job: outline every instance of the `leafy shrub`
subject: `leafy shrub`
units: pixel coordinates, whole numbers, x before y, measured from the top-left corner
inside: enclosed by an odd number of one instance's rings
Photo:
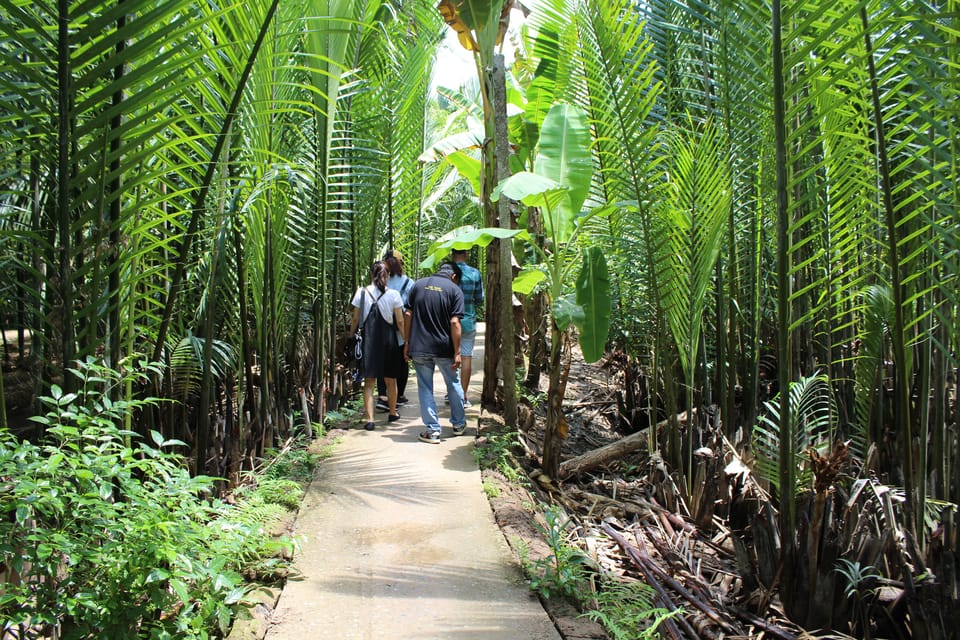
[[[519,433],[514,430],[501,433],[493,433],[487,436],[484,443],[473,449],[473,455],[479,466],[484,469],[496,468],[511,482],[519,482],[521,475],[513,458],[513,450],[519,447]]]
[[[588,580],[588,569],[593,564],[592,559],[575,545],[569,542],[568,537],[573,523],[558,506],[549,506],[544,508],[545,527],[538,525],[551,552],[548,556],[533,562],[527,561],[526,566],[530,579],[530,588],[546,598],[559,595],[571,598],[578,602],[582,600]]]
[[[308,441],[298,441],[291,447],[280,450],[269,449],[264,452],[264,465],[262,473],[265,479],[286,479],[294,481],[306,482],[310,480],[319,463],[321,456],[311,452],[307,449]]]
[[[264,502],[271,504],[277,504],[294,511],[298,508],[304,492],[300,484],[292,480],[281,478],[264,478],[258,483],[257,490],[257,494],[261,496]]]
[[[158,432],[151,433],[151,442],[133,445],[139,436],[118,427],[137,410],[158,400],[110,400],[110,389],[145,377],[149,365],[142,364],[138,372],[118,373],[87,360],[73,373],[81,378],[81,391],[71,395],[54,386],[43,401],[51,410],[36,420],[46,426],[46,437],[39,445],[20,441],[8,432],[0,432],[0,560],[17,579],[8,579],[0,596],[0,619],[6,629],[48,631],[57,626],[62,639],[168,638],[206,638],[228,629],[235,608],[247,591],[240,572],[244,563],[271,553],[271,543],[259,528],[234,521],[235,508],[212,498],[214,478],[190,476],[181,456],[171,450],[182,442],[165,440]]]

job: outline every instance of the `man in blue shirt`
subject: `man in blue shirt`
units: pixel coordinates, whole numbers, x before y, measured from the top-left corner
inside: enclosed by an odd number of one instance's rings
[[[461,385],[464,394],[463,403],[465,408],[472,406],[467,396],[472,370],[472,359],[476,334],[477,309],[483,304],[484,298],[482,278],[479,270],[467,264],[468,250],[464,249],[453,249],[451,255],[451,261],[460,266],[461,274],[459,283],[464,299],[464,314],[461,323],[461,340],[460,344],[461,364]]]

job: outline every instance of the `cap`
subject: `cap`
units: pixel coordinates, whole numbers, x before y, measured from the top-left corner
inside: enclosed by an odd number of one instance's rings
[[[403,257],[400,251],[395,249],[391,249],[386,251],[383,257],[383,260],[386,260],[392,257],[397,259],[398,261],[403,262]]]

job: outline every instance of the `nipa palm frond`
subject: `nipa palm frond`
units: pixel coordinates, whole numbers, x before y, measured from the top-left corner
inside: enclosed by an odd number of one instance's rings
[[[801,456],[805,456],[805,450],[812,448],[820,452],[831,446],[837,425],[836,406],[827,376],[815,374],[792,383],[789,390],[789,403],[791,414],[791,423],[794,427],[795,439],[794,451],[799,458],[792,462],[799,471],[796,476],[798,490],[812,488],[813,472],[808,466],[801,466]],[[765,404],[766,412],[760,419],[760,423],[754,427],[752,446],[756,454],[756,473],[779,491],[779,477],[780,423],[779,400],[775,398]]]

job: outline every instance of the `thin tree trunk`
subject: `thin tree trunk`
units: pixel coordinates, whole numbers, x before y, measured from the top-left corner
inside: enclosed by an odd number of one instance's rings
[[[503,349],[502,307],[510,307],[510,289],[503,290],[501,272],[502,264],[499,242],[492,242],[486,249],[487,281],[484,372],[481,403],[488,406],[496,406],[496,391],[504,362]],[[485,71],[482,61],[480,67],[480,82],[484,113],[485,139],[482,149],[482,187],[481,200],[483,205],[485,225],[489,227],[500,227],[499,205],[492,203],[491,195],[496,185],[498,173],[496,154],[497,138],[494,111],[494,91],[490,68]]]
[[[237,289],[239,293],[238,303],[240,320],[239,324],[242,360],[237,388],[246,390],[242,393],[238,390],[237,407],[237,419],[235,425],[234,438],[236,445],[231,451],[228,466],[231,471],[231,481],[237,481],[234,475],[241,467],[240,457],[247,452],[240,452],[240,440],[245,443],[256,441],[247,430],[251,424],[255,424],[257,414],[256,407],[256,395],[253,383],[253,356],[247,320],[249,316],[245,264],[241,231],[236,209],[231,212],[234,217],[231,227],[233,231],[233,246],[237,269]],[[245,405],[250,402],[249,411]],[[248,420],[249,415],[254,420]]]
[[[887,151],[885,127],[866,9],[861,7],[860,13],[863,30],[872,101],[882,202],[885,216],[890,284],[893,293],[894,321],[891,331],[894,365],[895,403],[894,429],[901,435],[904,471],[903,475],[906,504],[904,509],[905,527],[914,546],[918,537],[917,523],[922,521],[922,512],[918,510],[920,504],[919,493],[924,488],[918,485],[913,459],[914,441],[911,406],[911,372],[908,365],[904,313],[904,295],[898,243],[899,236],[897,216],[893,201],[893,186]]]
[[[527,369],[524,386],[531,390],[539,390],[542,369],[548,357],[548,351],[546,341],[548,328],[547,321],[548,316],[544,291],[538,291],[527,296],[525,303],[525,313],[528,332],[527,359]],[[527,210],[527,229],[532,241],[543,250],[544,245],[543,224],[539,209],[532,207]]]
[[[789,387],[792,364],[792,351],[790,299],[791,288],[790,273],[789,217],[788,196],[785,107],[784,67],[780,0],[772,0],[773,85],[776,173],[778,312],[777,334],[780,431],[779,457],[781,560],[783,568],[783,584],[790,587],[780,590],[788,617],[797,615],[797,603],[794,597],[794,581],[797,574],[797,557],[794,449],[794,436],[789,400]]]
[[[64,370],[62,385],[66,392],[76,390],[76,377],[65,374],[65,369],[73,365],[76,355],[73,287],[71,222],[70,207],[70,120],[71,104],[70,45],[69,41],[70,3],[66,0],[58,0],[57,69],[57,84],[58,156],[56,172],[57,188],[57,209],[59,244],[58,250],[59,262],[60,349],[61,366]]]
[[[116,368],[121,356],[120,301],[120,274],[119,263],[121,200],[121,159],[120,155],[121,141],[119,133],[123,123],[121,106],[124,99],[123,90],[118,90],[112,96],[112,106],[116,114],[111,120],[110,127],[111,134],[110,151],[114,158],[110,164],[110,171],[115,177],[108,186],[109,202],[109,239],[111,267],[108,274],[109,310],[106,340],[109,365]],[[124,64],[117,64],[114,68],[114,82],[119,86],[124,76]],[[122,57],[126,42],[121,38],[117,43],[115,51],[118,58]],[[117,31],[122,32],[126,25],[126,16],[122,15],[118,18]],[[118,0],[118,6],[122,7],[127,0]]]
[[[221,225],[213,244],[204,316],[203,331],[204,342],[201,381],[199,392],[199,406],[197,418],[196,449],[196,473],[201,474],[207,473],[205,466],[211,431],[211,407],[215,407],[212,369],[213,347],[215,335],[215,321],[218,295],[217,278],[222,250],[222,244],[228,232]],[[224,220],[223,216],[224,198],[219,199],[220,219]],[[221,470],[217,469],[212,472],[218,476]],[[229,164],[229,149],[225,155]]]
[[[501,368],[503,383],[503,417],[507,427],[515,427],[517,423],[517,397],[515,345],[516,328],[513,323],[512,266],[512,238],[498,240],[500,265],[499,278],[499,287],[501,292],[500,325]],[[509,137],[506,104],[505,68],[503,55],[498,54],[494,56],[494,65],[490,77],[492,82],[495,129],[495,156],[497,183],[510,177],[509,160]],[[500,229],[509,229],[513,227],[510,213],[511,201],[507,198],[500,198],[497,204]]]
[[[563,355],[568,338],[568,333],[559,329],[554,320],[551,320],[551,350],[549,372],[549,382],[547,396],[547,412],[545,425],[543,458],[541,467],[543,471],[549,478],[554,479],[558,478],[561,459],[562,445],[567,436],[567,424],[563,415],[562,406],[565,390],[565,377],[563,373]]]

